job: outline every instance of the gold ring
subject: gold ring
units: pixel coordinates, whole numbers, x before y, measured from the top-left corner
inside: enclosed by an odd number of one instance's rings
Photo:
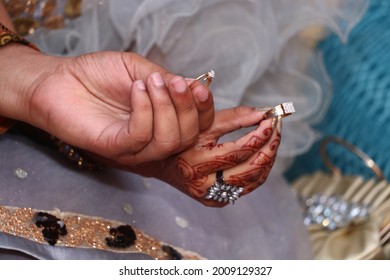
[[[215,72],[212,70],[211,69],[208,73],[200,75],[200,76],[196,78],[196,80],[202,82],[206,87],[210,85],[212,81],[215,76]]]
[[[283,118],[290,115],[296,111],[292,102],[286,102],[272,108],[266,112],[265,117],[266,119],[273,118]]]
[[[335,175],[340,175],[341,173],[340,169],[334,166],[329,160],[327,156],[326,150],[326,146],[329,142],[333,142],[342,145],[360,158],[368,168],[372,170],[375,175],[381,180],[385,179],[382,171],[370,157],[362,151],[350,143],[340,138],[333,136],[326,136],[321,142],[320,150],[322,159],[327,168]]]

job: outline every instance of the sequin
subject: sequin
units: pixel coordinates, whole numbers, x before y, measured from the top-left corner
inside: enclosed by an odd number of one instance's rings
[[[63,221],[62,221],[53,215],[47,213],[41,212],[37,212],[34,216],[33,220],[36,226],[40,228],[43,228],[42,231],[44,238],[50,245],[54,246],[57,242],[58,241],[60,236],[63,236],[67,234],[67,231],[66,226]]]
[[[170,246],[166,245],[164,245],[163,244],[162,249],[168,255],[171,260],[181,260],[183,257],[179,252]]]
[[[127,225],[122,225],[116,228],[111,228],[109,232],[112,237],[108,237],[106,238],[106,242],[109,247],[120,248],[125,248],[129,247],[134,244],[136,239],[136,235],[134,231],[131,226]]]
[[[200,256],[192,252],[177,249],[173,246],[163,245],[160,241],[156,240],[134,227],[123,225],[116,221],[105,220],[101,218],[92,217],[71,213],[63,213],[58,210],[49,212],[37,211],[30,208],[23,208],[5,207],[0,205],[0,233],[10,234],[42,244],[52,243],[57,247],[84,248],[93,248],[97,249],[123,253],[141,253],[146,254],[155,259],[177,259],[181,256],[184,259],[203,259]],[[119,245],[112,247],[107,244],[108,237],[110,245]]]
[[[14,172],[15,176],[16,176],[21,179],[25,179],[28,175],[28,173],[24,170],[21,168],[16,168]]]

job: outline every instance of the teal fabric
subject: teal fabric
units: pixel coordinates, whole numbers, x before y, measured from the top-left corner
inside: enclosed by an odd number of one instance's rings
[[[386,178],[390,180],[390,44],[390,1],[384,0],[372,0],[369,8],[363,19],[353,30],[346,45],[342,44],[336,35],[331,36],[324,40],[319,46],[324,55],[325,65],[333,84],[333,98],[328,111],[322,122],[316,127],[324,136],[333,135],[344,139],[358,147],[374,159],[384,173]],[[346,174],[358,174],[372,178],[372,174],[357,157],[343,148],[332,144],[327,149],[330,160]],[[297,158],[292,167],[287,171],[286,176],[290,181],[305,173],[310,173],[316,170],[324,169],[319,150],[319,143],[316,143],[309,152]]]

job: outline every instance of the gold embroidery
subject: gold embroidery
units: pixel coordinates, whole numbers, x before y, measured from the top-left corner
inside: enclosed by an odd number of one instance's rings
[[[55,246],[60,246],[76,248],[91,248],[121,253],[143,253],[159,260],[172,258],[163,248],[166,244],[152,238],[136,228],[132,227],[137,237],[135,244],[127,248],[115,248],[109,247],[106,243],[106,238],[110,236],[109,232],[111,228],[115,228],[123,224],[119,222],[107,220],[100,218],[62,212],[56,210],[46,212],[62,220],[66,227],[68,233],[64,236],[60,236]],[[49,246],[42,234],[42,229],[35,225],[33,220],[36,213],[41,212],[30,208],[19,208],[0,206],[0,232],[2,232],[31,240]],[[199,255],[170,245],[168,245],[179,252],[183,259],[203,259]]]

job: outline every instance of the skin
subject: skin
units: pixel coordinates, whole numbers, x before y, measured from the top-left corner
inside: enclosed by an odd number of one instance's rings
[[[215,207],[223,207],[227,204],[210,200],[204,198],[208,190],[216,180],[216,171],[223,170],[224,182],[245,188],[241,195],[245,195],[255,190],[264,183],[274,163],[281,138],[281,123],[279,119],[264,119],[265,112],[260,112],[254,108],[241,106],[217,112],[213,123],[208,129],[200,133],[198,140],[192,147],[178,154],[171,156],[164,160],[136,166],[130,168],[120,167],[147,176],[155,177],[168,183],[206,206]],[[254,126],[258,126],[253,130],[235,141],[221,143],[217,142],[221,136],[244,127]]]
[[[0,55],[4,62],[4,66],[0,71],[0,112],[2,116],[26,122],[45,131],[70,144],[125,165],[132,165],[161,159],[185,149],[196,141],[200,131],[210,125],[214,117],[213,101],[209,89],[201,85],[196,85],[190,89],[187,82],[181,77],[172,74],[135,53],[105,52],[94,53],[72,58],[47,56],[27,47],[17,44],[11,44],[1,48]]]
[[[48,56],[21,44],[12,43],[0,48],[0,59],[2,63],[0,70],[0,115],[30,124],[74,146],[86,151],[94,158],[118,168],[165,181],[206,206],[222,207],[227,204],[205,199],[208,190],[216,180],[216,172],[223,169],[224,181],[244,188],[242,195],[248,194],[264,183],[274,163],[281,136],[280,120],[276,119],[272,120],[263,118],[266,112],[243,106],[215,112],[211,92],[207,87],[198,82],[175,75],[161,67],[134,53],[112,52],[98,52],[69,58]],[[253,130],[235,141],[220,143],[219,138],[226,134],[242,128],[254,126]]]

